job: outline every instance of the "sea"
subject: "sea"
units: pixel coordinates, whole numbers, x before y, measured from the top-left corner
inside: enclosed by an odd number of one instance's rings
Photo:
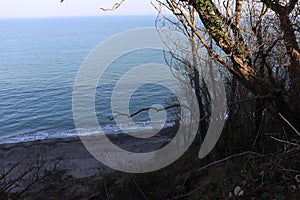
[[[10,143],[55,138],[74,137],[78,135],[74,122],[72,108],[72,98],[74,82],[81,65],[90,52],[99,44],[114,35],[131,29],[155,26],[155,16],[108,16],[106,17],[84,17],[62,18],[20,19],[0,19],[0,143]],[[114,116],[111,112],[111,91],[116,83],[116,79],[120,78],[123,71],[130,67],[129,63],[141,64],[155,61],[163,63],[164,59],[163,52],[151,49],[145,49],[129,54],[113,64],[107,78],[113,81],[97,86],[95,105],[98,121],[105,133],[118,134],[123,130],[132,131],[138,131],[156,126],[158,128],[174,126],[178,110],[174,108],[166,118],[152,122],[147,109],[135,115],[133,122],[120,124],[112,120]],[[151,84],[146,84],[142,87],[137,89],[133,94],[134,98],[129,102],[132,108],[131,113],[135,113],[154,104],[159,104],[163,107],[177,101],[174,95],[163,87]],[[86,130],[87,134],[92,133],[94,127]],[[136,74],[141,77],[144,74]]]

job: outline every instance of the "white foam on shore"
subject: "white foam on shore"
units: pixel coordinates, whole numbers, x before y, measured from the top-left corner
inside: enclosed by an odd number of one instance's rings
[[[81,135],[85,135],[110,134],[116,134],[133,132],[137,132],[149,130],[157,130],[157,132],[164,128],[168,128],[176,126],[176,121],[160,122],[148,122],[144,121],[146,122],[141,122],[129,124],[120,124],[116,125],[114,124],[108,124],[103,126],[101,131],[99,128],[92,128],[88,129],[80,130]],[[71,130],[59,131],[38,131],[34,133],[19,134],[0,137],[0,144],[16,143],[40,140],[51,139],[64,138],[75,137],[79,136],[76,128]]]

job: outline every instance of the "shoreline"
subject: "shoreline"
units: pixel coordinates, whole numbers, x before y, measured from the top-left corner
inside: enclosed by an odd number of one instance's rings
[[[1,136],[0,139],[0,145],[13,144],[21,143],[26,142],[30,142],[47,140],[58,139],[63,139],[81,137],[76,128],[72,129],[68,129],[64,131],[60,132],[53,131],[45,132],[43,131],[35,133],[25,133],[13,135]],[[174,121],[169,121],[164,123],[172,123],[164,127],[159,125],[163,122],[156,122],[156,127],[148,128],[146,128],[142,126],[136,129],[126,129],[125,127],[124,131],[128,133],[135,133],[139,134],[143,132],[151,131],[157,133],[159,129],[160,130],[165,133],[164,129],[165,130],[168,129],[172,129],[178,126],[178,122]],[[106,129],[107,127],[110,128],[112,124],[106,124],[108,125],[104,126],[104,130],[100,130],[101,133],[100,134],[105,135],[106,134],[114,136],[115,135],[123,135],[122,131],[120,132],[115,129],[109,130]],[[97,129],[88,129],[85,135],[83,132],[84,136],[88,136],[99,135],[99,130]],[[127,124],[122,124],[125,125]]]
[[[9,172],[5,179],[14,179],[24,172],[32,167],[40,168],[44,171],[64,171],[66,174],[75,178],[84,178],[94,176],[101,176],[117,171],[110,168],[101,163],[92,156],[85,147],[79,137],[69,137],[67,138],[63,138],[49,139],[25,142],[0,144],[0,178],[8,172]],[[127,150],[131,150],[136,152],[147,151],[152,151],[159,148],[169,142],[174,132],[175,128],[165,128],[158,134],[145,142],[145,140],[135,141],[133,138],[126,135],[115,135],[113,139],[121,147]],[[26,183],[30,177],[25,176],[23,181],[18,181],[18,186],[12,186],[14,192],[20,190],[25,187]]]

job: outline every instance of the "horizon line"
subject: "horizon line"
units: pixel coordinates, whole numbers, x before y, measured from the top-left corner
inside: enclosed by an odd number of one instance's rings
[[[157,14],[119,14],[115,15],[111,14],[113,15],[91,15],[75,16],[77,15],[71,16],[48,16],[26,17],[0,17],[0,20],[18,19],[47,19],[64,18],[81,18],[98,17],[129,17],[140,16],[138,17],[145,16],[150,16],[157,17]]]

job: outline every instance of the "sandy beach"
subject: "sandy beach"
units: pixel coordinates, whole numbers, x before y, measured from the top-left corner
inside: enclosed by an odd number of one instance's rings
[[[76,178],[83,178],[93,176],[100,176],[115,171],[96,160],[86,149],[79,137],[72,137],[68,138],[51,139],[27,142],[14,143],[10,144],[0,144],[0,177],[4,177],[0,182],[8,182],[21,176],[25,176],[11,186],[12,191],[22,190],[31,178],[37,174],[42,177],[46,171],[64,171],[66,174]],[[170,141],[170,133],[172,133],[170,128],[162,131],[161,134],[147,139],[147,143],[143,140],[133,140],[135,139],[126,135],[116,135],[112,137],[112,140],[124,149],[135,151],[135,152],[148,151],[159,148]]]

